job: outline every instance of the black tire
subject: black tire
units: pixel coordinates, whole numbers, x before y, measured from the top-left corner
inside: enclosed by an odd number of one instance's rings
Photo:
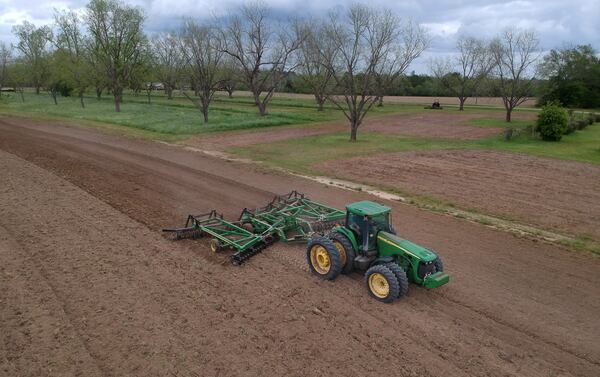
[[[331,240],[325,237],[315,237],[310,240],[307,247],[307,262],[312,273],[324,280],[334,280],[341,272],[343,268],[339,251]]]
[[[331,239],[340,252],[341,257],[343,266],[342,274],[347,274],[351,273],[354,269],[354,260],[356,256],[356,253],[353,246],[348,237],[343,234],[338,232],[335,232],[330,235]]]
[[[409,287],[409,281],[405,271],[397,264],[393,262],[387,263],[384,265],[389,268],[393,272],[397,279],[399,284],[399,293],[398,297],[404,296],[408,293]]]
[[[386,303],[390,303],[399,297],[400,286],[398,280],[393,272],[385,265],[375,265],[368,269],[365,274],[365,283],[370,295],[377,300]],[[385,281],[385,284],[379,284],[382,283],[382,277]],[[377,292],[377,287],[382,288]]]
[[[441,257],[438,256],[436,260],[434,260],[434,265],[437,273],[438,272],[443,272],[444,270],[444,265],[442,260]]]

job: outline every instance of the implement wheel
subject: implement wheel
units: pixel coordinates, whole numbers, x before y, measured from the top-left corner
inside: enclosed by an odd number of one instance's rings
[[[400,286],[398,280],[393,272],[389,268],[384,265],[375,265],[367,270],[365,274],[365,282],[369,291],[370,295],[379,301],[386,303],[390,303],[399,297]]]
[[[323,237],[312,238],[307,247],[307,259],[311,272],[320,278],[326,280],[333,280],[339,275],[343,268],[340,253],[336,247],[330,239]]]
[[[436,260],[434,260],[434,264],[436,272],[443,272],[444,270],[444,265],[442,260],[441,257],[438,256]]]
[[[221,248],[221,245],[219,240],[215,238],[214,238],[212,239],[211,239],[209,244],[210,248],[210,249],[213,253],[217,253]]]
[[[338,250],[340,254],[343,267],[342,272],[343,274],[347,274],[351,273],[354,269],[354,261],[356,254],[351,242],[345,235],[338,232],[333,232],[330,236],[331,240]]]

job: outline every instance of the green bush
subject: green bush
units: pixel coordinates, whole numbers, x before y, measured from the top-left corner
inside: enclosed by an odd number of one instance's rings
[[[555,141],[559,141],[565,133],[566,134],[569,130],[569,119],[567,111],[558,104],[556,103],[549,103],[543,107],[538,116],[537,125],[537,130],[544,140]]]
[[[600,123],[600,113],[595,113],[593,114],[594,116],[594,121]]]
[[[577,128],[578,130],[582,130],[586,128],[589,124],[587,120],[581,120],[577,121]]]

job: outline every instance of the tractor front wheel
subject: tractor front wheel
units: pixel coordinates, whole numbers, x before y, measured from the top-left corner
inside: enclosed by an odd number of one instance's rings
[[[399,293],[398,297],[402,297],[408,293],[409,285],[408,278],[405,271],[395,262],[394,262],[384,264],[393,272],[397,279],[399,284]]]
[[[323,237],[312,238],[307,247],[307,260],[311,271],[320,278],[326,280],[333,280],[339,275],[343,268],[342,259],[339,251],[330,239]]]
[[[443,272],[444,270],[444,265],[442,260],[441,257],[438,256],[438,258],[434,260],[434,265],[436,272]]]
[[[335,232],[329,236],[340,253],[341,258],[343,267],[342,272],[343,274],[347,274],[351,273],[354,269],[354,261],[356,254],[353,246],[349,239],[344,235],[338,232]]]
[[[385,265],[375,265],[367,270],[365,274],[365,282],[369,291],[370,295],[379,301],[386,303],[390,303],[399,297],[400,287],[398,280],[393,272]]]

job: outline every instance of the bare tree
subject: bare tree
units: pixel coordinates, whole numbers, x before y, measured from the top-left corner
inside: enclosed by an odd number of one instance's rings
[[[8,67],[11,62],[12,56],[12,46],[8,45],[1,41],[0,42],[0,97],[2,94],[2,88],[8,80]]]
[[[457,40],[456,47],[459,53],[454,57],[449,57],[432,61],[431,69],[438,82],[446,89],[459,99],[459,110],[464,110],[464,104],[467,99],[475,94],[477,89],[489,73],[493,66],[492,56],[484,41],[471,37],[461,37]]]
[[[66,57],[66,69],[70,72],[80,100],[81,107],[85,108],[84,96],[86,88],[89,84],[89,66],[87,56],[85,37],[82,30],[80,16],[71,10],[70,12],[55,13],[55,24],[58,31],[55,40],[56,46],[59,52],[63,53]]]
[[[332,45],[337,51],[325,64],[335,81],[335,90],[337,94],[328,98],[342,111],[350,123],[350,141],[356,141],[357,132],[366,115],[379,98],[378,81],[394,79],[404,72],[413,60],[418,57],[427,45],[428,39],[424,30],[410,22],[403,23],[388,10],[378,11],[363,5],[355,4],[349,8],[343,19],[339,13],[330,13],[326,26],[326,46]]]
[[[399,19],[395,36],[396,40],[392,44],[390,50],[382,55],[382,59],[375,71],[375,92],[377,95],[377,105],[382,107],[384,94],[389,90],[396,81],[408,68],[411,63],[423,53],[430,43],[430,39],[427,33],[417,24],[409,20],[401,23]],[[386,18],[381,17],[382,21]]]
[[[172,99],[173,90],[178,86],[182,76],[184,61],[184,57],[181,50],[178,37],[172,33],[162,33],[152,38],[152,52],[155,60],[156,70],[156,74],[159,80],[163,85],[168,99]]]
[[[507,29],[498,37],[492,41],[490,47],[493,59],[494,70],[493,71],[498,80],[499,91],[502,98],[506,111],[506,121],[510,123],[512,111],[518,106],[528,99],[531,94],[535,77],[535,63],[540,55],[538,38],[535,32],[527,30],[513,29]]]
[[[325,44],[332,41],[326,37],[325,29],[323,24],[314,22],[308,25],[306,29],[306,36],[300,46],[299,53],[301,78],[307,84],[315,98],[318,105],[318,110],[322,111],[333,82],[333,74],[332,70],[327,69],[327,62],[333,60],[336,50],[331,43]]]
[[[240,79],[239,70],[235,62],[229,55],[225,55],[221,64],[220,69],[221,82],[220,89],[227,92],[229,98],[233,98],[233,94]]]
[[[21,25],[14,26],[12,30],[17,37],[18,41],[16,48],[20,51],[25,61],[29,66],[29,73],[32,83],[36,90],[36,94],[40,94],[40,89],[46,80],[49,71],[48,60],[49,53],[48,48],[49,43],[52,38],[52,33],[49,27],[45,26],[38,28],[34,25],[26,21]]]
[[[91,36],[94,40],[96,58],[104,70],[108,80],[110,89],[114,97],[115,111],[120,113],[124,85],[128,84],[131,74],[142,65],[146,41],[143,31],[144,16],[139,8],[130,7],[117,0],[92,0],[87,6],[86,19]]]
[[[220,39],[216,31],[213,27],[199,24],[189,19],[185,24],[182,34],[182,49],[185,61],[190,70],[195,90],[196,90],[199,99],[197,100],[188,95],[185,90],[182,90],[183,94],[195,104],[202,113],[204,118],[204,122],[208,122],[208,112],[210,104],[215,93],[220,87],[221,83],[219,75],[219,66],[224,54],[223,49],[220,45]]]
[[[299,47],[303,39],[303,29],[297,21],[284,25],[280,25],[275,33],[270,26],[269,9],[263,2],[247,3],[241,9],[241,15],[233,16],[226,27],[222,30],[223,50],[238,63],[243,79],[253,95],[255,103],[259,110],[261,117],[267,114],[266,108],[278,88],[286,77],[286,73],[294,70],[298,64],[292,62],[292,55]]]

